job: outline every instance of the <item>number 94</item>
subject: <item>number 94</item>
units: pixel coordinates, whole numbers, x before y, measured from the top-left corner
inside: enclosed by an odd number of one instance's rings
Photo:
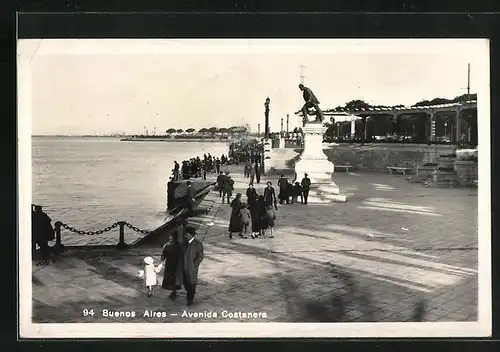
[[[83,313],[82,311],[84,317],[89,316],[94,316],[94,310],[92,309],[88,310],[90,309],[83,309]]]

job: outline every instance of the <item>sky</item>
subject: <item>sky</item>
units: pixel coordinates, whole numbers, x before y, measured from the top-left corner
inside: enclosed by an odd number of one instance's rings
[[[484,40],[453,40],[331,41],[241,40],[236,41],[168,40],[32,40],[21,44],[17,54],[26,61],[30,72],[23,76],[29,79],[31,98],[32,134],[104,134],[122,132],[129,134],[140,134],[146,130],[159,134],[169,128],[227,127],[248,124],[252,131],[257,131],[258,122],[264,130],[264,100],[270,98],[270,123],[272,131],[280,131],[280,119],[290,115],[290,129],[300,124],[300,118],[293,114],[304,104],[298,86],[302,73],[305,85],[311,88],[320,101],[322,109],[334,108],[356,98],[378,105],[411,105],[421,100],[438,97],[451,98],[466,93],[467,81],[467,64],[471,63],[471,93],[487,91],[487,71],[488,43]]]

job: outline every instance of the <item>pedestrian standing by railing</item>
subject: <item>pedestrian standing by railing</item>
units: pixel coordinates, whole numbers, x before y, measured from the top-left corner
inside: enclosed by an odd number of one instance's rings
[[[51,262],[50,258],[51,250],[48,242],[55,240],[55,233],[51,223],[51,218],[42,210],[42,206],[38,205],[32,205],[32,253],[34,257],[36,254],[36,244],[40,247],[41,256],[41,260],[36,265],[45,265]]]

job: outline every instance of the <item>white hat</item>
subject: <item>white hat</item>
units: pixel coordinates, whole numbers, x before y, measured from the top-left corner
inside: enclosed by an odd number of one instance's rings
[[[146,264],[151,265],[154,263],[154,259],[153,258],[148,256],[149,257],[147,257],[143,259]]]

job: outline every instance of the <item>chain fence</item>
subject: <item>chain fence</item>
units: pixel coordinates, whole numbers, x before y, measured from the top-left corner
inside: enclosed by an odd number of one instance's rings
[[[71,232],[83,235],[94,236],[92,235],[97,235],[108,232],[117,227],[120,226],[121,223],[136,232],[143,234],[149,234],[150,232],[151,231],[145,230],[139,229],[139,228],[127,222],[116,222],[109,226],[103,229],[94,231],[88,231],[76,229],[64,223],[60,222],[58,222],[62,228],[66,229]]]

